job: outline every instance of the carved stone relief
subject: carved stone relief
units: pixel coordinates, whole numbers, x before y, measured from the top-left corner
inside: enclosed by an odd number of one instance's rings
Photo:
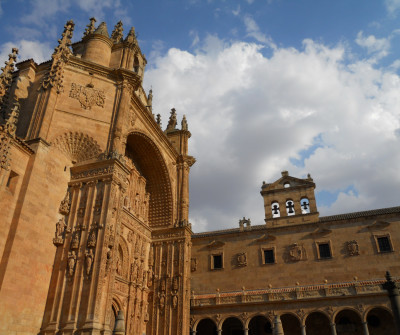
[[[236,255],[236,265],[239,267],[243,267],[247,266],[247,253],[240,253]]]
[[[347,251],[349,256],[355,256],[359,255],[359,247],[357,241],[354,240],[346,242]]]
[[[94,89],[93,84],[89,84],[85,86],[80,85],[75,83],[71,83],[71,89],[69,95],[71,98],[76,99],[80,102],[81,108],[90,110],[92,106],[96,105],[97,106],[104,108],[105,98],[105,92],[102,90],[98,90]]]
[[[306,251],[304,247],[295,243],[289,247],[289,256],[287,260],[297,262],[295,261],[306,260],[307,258]]]

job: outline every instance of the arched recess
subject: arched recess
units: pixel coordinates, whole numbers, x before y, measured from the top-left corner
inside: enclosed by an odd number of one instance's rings
[[[272,333],[272,325],[271,323],[265,316],[261,315],[257,315],[252,318],[251,319],[248,325],[248,329],[249,329],[248,333],[254,335],[271,335]]]
[[[125,156],[132,160],[136,168],[146,179],[146,190],[150,193],[149,210],[148,220],[150,227],[165,226],[173,223],[173,205],[171,184],[167,168],[159,149],[149,137],[142,133],[134,132],[127,135]]]
[[[328,316],[321,312],[316,311],[318,312],[313,312],[308,315],[305,322],[307,335],[311,335],[330,334],[331,332],[330,321],[328,317]]]
[[[196,331],[196,335],[216,335],[218,334],[217,329],[217,327],[215,323],[212,319],[208,318],[204,319],[203,319],[198,322],[194,330]]]
[[[114,329],[115,324],[119,310],[122,310],[122,303],[118,298],[114,296],[111,307],[112,311],[111,312],[110,329]]]
[[[392,314],[388,310],[379,307],[375,307],[368,312],[367,317],[368,330],[370,335],[379,335],[383,334],[388,335],[396,335],[394,320]]]
[[[128,279],[129,271],[129,265],[130,261],[128,245],[126,241],[122,235],[119,238],[119,246],[117,250],[118,251],[118,255],[117,256],[121,264],[117,264],[117,270],[118,270],[118,266],[121,268],[117,271],[117,274],[126,279]]]
[[[298,318],[292,314],[282,314],[280,318],[281,320],[284,332],[285,335],[297,335],[301,333],[301,326],[300,322]]]
[[[76,163],[94,158],[96,158],[102,151],[100,147],[96,141],[91,137],[81,132],[68,132],[59,136],[52,141],[52,144],[65,154],[71,161],[72,163]]]
[[[360,315],[356,311],[349,309],[345,309],[336,314],[335,320],[337,335],[349,335],[347,334],[356,335],[363,335],[363,328]]]
[[[234,317],[230,317],[226,319],[225,319],[222,325],[222,335],[244,335],[244,328],[242,323],[238,318]]]

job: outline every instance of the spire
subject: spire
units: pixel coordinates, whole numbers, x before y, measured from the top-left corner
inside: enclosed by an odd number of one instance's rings
[[[9,117],[5,125],[4,129],[10,136],[15,137],[16,133],[17,126],[19,114],[20,105],[19,105],[18,101],[15,101]]]
[[[94,32],[94,34],[102,35],[108,37],[109,39],[109,34],[107,28],[107,26],[105,22],[102,22]]]
[[[133,27],[132,26],[125,40],[126,41],[130,43],[134,43],[136,41],[136,37],[135,28]]]
[[[71,54],[70,46],[74,28],[75,24],[72,20],[69,20],[64,27],[64,31],[62,34],[62,38],[58,40],[59,44],[52,55],[52,63],[51,68],[49,72],[45,78],[42,84],[43,89],[49,88],[49,86],[57,88],[57,93],[63,92],[63,70],[64,66],[68,59]]]
[[[161,115],[159,114],[157,114],[156,119],[157,124],[161,127],[160,128],[162,127],[161,119]]]
[[[185,115],[184,114],[181,122],[181,130],[188,130],[188,125],[187,120]]]
[[[111,40],[112,39],[114,43],[118,43],[122,41],[123,39],[123,25],[122,21],[119,21],[115,26],[111,36]]]
[[[166,131],[168,132],[171,131],[175,130],[176,128],[177,123],[176,112],[175,108],[172,108],[170,114],[171,114],[169,120]]]
[[[150,89],[149,92],[147,99],[147,107],[148,107],[150,112],[152,113],[152,100],[153,98],[152,89]]]
[[[95,29],[95,22],[97,22],[97,20],[93,17],[91,18],[90,19],[90,23],[86,26],[87,28],[85,29],[84,36],[85,37],[93,33],[94,33]]]
[[[2,107],[4,103],[5,104],[7,100],[7,96],[12,82],[12,74],[14,70],[14,64],[16,60],[18,52],[18,48],[12,48],[12,52],[9,56],[9,60],[5,62],[5,67],[1,68],[2,73],[0,75],[0,107]]]

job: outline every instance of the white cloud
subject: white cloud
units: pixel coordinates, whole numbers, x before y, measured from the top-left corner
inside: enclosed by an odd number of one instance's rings
[[[399,10],[400,6],[400,0],[385,0],[385,4],[388,12],[389,14],[393,15]]]
[[[357,44],[362,47],[366,48],[366,49],[369,54],[373,54],[375,55],[375,59],[379,59],[384,57],[387,56],[390,48],[390,37],[386,38],[376,38],[374,35],[364,36],[362,31],[360,31],[357,36],[356,41]]]
[[[48,43],[42,43],[37,41],[21,40],[15,43],[8,42],[0,46],[0,63],[2,64],[8,59],[8,55],[11,51],[13,47],[17,47],[19,50],[17,61],[18,62],[32,58],[36,63],[40,63],[49,60],[53,50]]]
[[[193,38],[191,46],[193,47],[197,45],[199,43],[200,39],[198,34],[197,31],[193,30],[192,29],[189,33],[189,36]]]
[[[257,41],[261,43],[267,44],[273,47],[271,39],[261,32],[258,25],[255,20],[250,16],[252,15],[247,14],[243,18],[247,35],[248,36],[253,38]]]
[[[332,48],[310,40],[305,41],[301,50],[290,48],[275,48],[271,57],[262,55],[262,45],[239,42],[228,43],[213,36],[208,36],[194,53],[173,49],[154,59],[155,66],[147,72],[145,79],[148,86],[152,83],[154,91],[154,112],[167,116],[170,108],[175,107],[180,116],[186,113],[191,133],[190,152],[198,159],[191,171],[191,217],[195,231],[236,227],[238,218],[245,216],[252,219],[253,224],[263,224],[263,203],[259,192],[262,181],[271,182],[278,179],[282,170],[288,170],[292,176],[303,177],[310,171],[319,191],[339,192],[337,201],[329,207],[319,207],[322,215],[398,205],[398,193],[400,178],[397,169],[400,158],[399,146],[400,112],[400,77],[390,70],[376,69],[368,59],[351,63],[345,56],[348,52],[342,44]],[[291,156],[299,158],[299,152],[310,147],[317,136],[322,144],[304,162],[304,167],[294,166],[290,160]],[[351,186],[352,191],[343,192]]]
[[[232,10],[232,14],[235,16],[238,16],[240,13],[240,8],[241,10],[240,5],[238,5],[235,10]]]

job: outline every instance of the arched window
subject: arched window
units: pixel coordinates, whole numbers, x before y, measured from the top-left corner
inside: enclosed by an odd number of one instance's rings
[[[310,206],[308,198],[304,197],[300,199],[301,210],[302,214],[309,214],[310,212]]]
[[[279,203],[275,201],[271,204],[272,216],[272,218],[276,218],[280,217],[280,214]]]
[[[295,215],[294,202],[292,200],[288,199],[286,202],[286,208],[287,214],[288,216],[292,216]]]

